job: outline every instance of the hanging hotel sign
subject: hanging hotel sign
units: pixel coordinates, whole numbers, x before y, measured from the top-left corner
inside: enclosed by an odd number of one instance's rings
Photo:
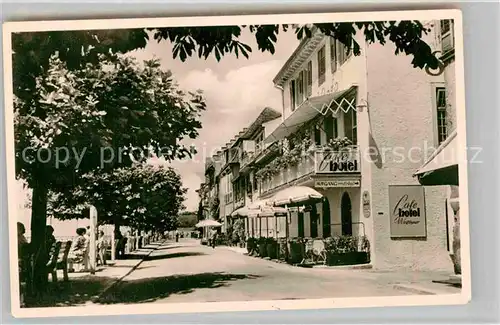
[[[343,180],[345,179],[339,180],[332,179],[328,179],[326,180],[316,180],[314,186],[318,188],[329,188],[350,187],[360,187],[360,180],[354,180],[356,179],[350,180]]]
[[[391,237],[396,238],[426,237],[426,228],[425,199],[424,188],[419,185],[406,185],[402,186],[396,185],[389,185],[389,203],[390,229]]]
[[[352,149],[347,150],[338,151],[320,150],[315,151],[315,172],[318,173],[330,174],[341,173],[356,173],[360,172],[359,151]]]
[[[365,190],[363,193],[362,197],[363,213],[363,214],[365,218],[369,218],[370,216],[370,197],[369,192]]]

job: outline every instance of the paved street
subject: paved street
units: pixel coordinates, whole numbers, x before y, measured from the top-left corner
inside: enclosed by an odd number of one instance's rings
[[[391,283],[392,277],[374,275],[372,271],[363,270],[302,268],[246,256],[224,247],[211,248],[199,245],[197,241],[188,240],[178,243],[166,243],[154,252],[116,287],[100,298],[100,303],[105,303],[188,302],[235,301],[256,300],[343,297],[407,295],[412,293],[395,289]]]

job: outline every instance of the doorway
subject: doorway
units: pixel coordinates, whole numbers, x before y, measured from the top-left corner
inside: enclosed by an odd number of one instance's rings
[[[329,203],[328,198],[325,197],[323,201],[323,214],[322,218],[323,232],[323,238],[326,238],[331,236],[331,224],[330,207]]]
[[[310,213],[310,235],[313,239],[314,238],[318,237],[318,225],[317,227],[318,220],[318,216],[316,204],[312,204],[311,210]]]
[[[298,237],[304,238],[304,225],[305,227],[304,220],[304,213],[302,212],[298,212]]]
[[[342,231],[342,235],[345,235],[352,236],[352,206],[350,197],[348,193],[344,191],[344,193],[341,200],[341,213]]]

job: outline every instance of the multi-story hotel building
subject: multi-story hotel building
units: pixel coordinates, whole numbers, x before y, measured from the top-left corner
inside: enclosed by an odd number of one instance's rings
[[[273,201],[276,197],[289,198],[296,203],[287,218],[277,218],[272,221],[249,217],[246,222],[248,235],[254,236],[326,238],[332,236],[365,236],[370,244],[370,263],[376,268],[442,269],[451,270],[452,264],[449,258],[453,215],[449,210],[450,191],[447,186],[422,187],[414,174],[427,159],[431,151],[447,139],[449,132],[447,125],[454,125],[454,113],[442,114],[443,95],[453,96],[443,75],[432,75],[423,70],[412,67],[411,58],[405,55],[395,55],[395,48],[388,44],[366,44],[363,35],[355,36],[361,47],[361,55],[355,57],[340,43],[316,30],[311,37],[303,40],[272,81],[282,91],[283,105],[281,113],[266,108],[260,117],[223,148],[219,181],[220,215],[228,224],[234,211],[255,202]],[[443,40],[435,24],[428,23],[434,32],[428,35],[428,43],[435,47],[441,46]],[[280,204],[289,207],[283,199]]]

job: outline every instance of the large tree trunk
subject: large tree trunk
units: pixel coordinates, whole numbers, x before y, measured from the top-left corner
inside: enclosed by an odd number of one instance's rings
[[[47,213],[48,191],[48,187],[44,184],[38,181],[33,188],[32,201],[31,230],[31,241],[30,245],[32,249],[33,257],[32,288],[34,294],[42,293],[45,290],[48,278],[47,279],[46,262],[47,250],[45,236]]]

